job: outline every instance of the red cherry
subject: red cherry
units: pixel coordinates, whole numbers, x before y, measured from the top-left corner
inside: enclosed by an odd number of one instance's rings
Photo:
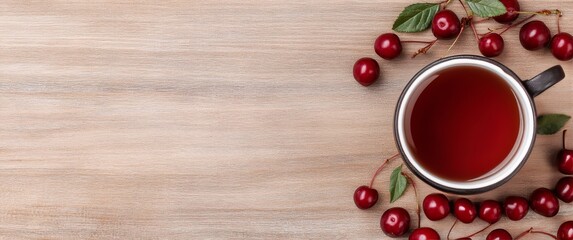
[[[357,188],[354,193],[354,201],[357,207],[361,209],[367,209],[375,205],[378,199],[378,194],[377,190],[364,185]]]
[[[491,224],[495,223],[500,220],[501,216],[501,206],[499,202],[492,200],[486,200],[481,203],[479,210],[479,218]]]
[[[376,40],[374,46],[375,51],[378,55],[384,59],[389,60],[393,59],[399,56],[402,50],[402,47],[400,39],[396,34],[392,33],[386,33],[379,36]]]
[[[380,74],[380,69],[378,63],[374,59],[365,57],[360,59],[355,62],[353,69],[353,73],[355,80],[359,83],[364,86],[368,86],[375,82],[379,78]]]
[[[564,130],[562,134],[562,150],[560,150],[557,156],[558,166],[559,171],[564,174],[569,174],[569,175],[573,174],[573,150],[569,150],[565,148],[565,141],[566,131],[568,130]]]
[[[426,196],[423,201],[423,210],[427,218],[433,221],[441,220],[449,215],[450,211],[449,200],[444,194],[438,193],[434,193]]]
[[[547,46],[549,43],[551,38],[551,34],[549,29],[542,21],[534,20],[536,21],[531,21],[522,26],[520,32],[519,36],[521,44],[525,49],[530,50],[537,50]]]
[[[565,61],[569,60],[573,58],[573,36],[568,33],[562,32],[557,34],[552,38],[550,46],[553,56],[559,60]]]
[[[434,17],[432,21],[432,32],[436,38],[441,39],[449,39],[453,38],[457,36],[461,30],[461,25],[460,21],[457,16],[453,11],[445,9],[447,10],[442,10],[437,13]]]
[[[416,229],[410,234],[409,239],[410,240],[440,240],[440,236],[439,235],[434,229],[427,227],[423,227]]]
[[[513,21],[518,18],[519,14],[519,13],[516,12],[521,10],[518,2],[517,0],[500,0],[504,5],[505,6],[507,11],[505,14],[498,16],[494,17],[494,20],[500,23],[508,23]]]
[[[464,223],[471,223],[476,218],[477,214],[475,206],[469,199],[465,198],[458,198],[454,203],[454,214],[458,220],[459,220]]]
[[[510,233],[503,229],[496,229],[492,231],[487,235],[486,240],[511,240],[513,239]]]
[[[498,56],[503,52],[504,46],[504,41],[502,37],[498,34],[496,33],[490,33],[479,39],[479,42],[478,47],[483,56],[490,57],[494,57]]]
[[[562,223],[558,229],[557,234],[557,239],[560,240],[573,240],[573,221],[569,221]]]
[[[522,197],[514,196],[510,196],[505,199],[505,200],[503,204],[504,211],[507,217],[511,220],[515,221],[519,220],[523,218],[527,215],[528,211],[529,208],[527,199],[526,199]]]
[[[566,203],[569,203],[573,201],[573,177],[568,177],[568,176],[560,179],[557,183],[554,190],[557,197]]]
[[[392,237],[399,237],[405,234],[409,230],[410,224],[410,216],[406,210],[402,208],[398,207],[394,207],[389,209],[384,212],[381,218],[380,223],[381,228],[386,235]]]
[[[543,216],[548,217],[552,217],[556,215],[559,211],[559,203],[553,192],[546,188],[538,188],[531,194],[530,199],[530,205],[532,210]]]

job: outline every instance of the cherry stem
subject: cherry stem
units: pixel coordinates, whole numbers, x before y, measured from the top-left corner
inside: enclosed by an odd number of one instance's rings
[[[411,58],[415,58],[416,56],[420,54],[424,54],[428,52],[427,51],[438,41],[438,39],[434,39],[436,40],[431,41],[428,45],[422,48],[418,49],[418,51],[417,52],[413,54]]]
[[[465,237],[459,238],[456,239],[470,238],[484,231],[489,228],[489,227],[493,225],[493,224],[490,223],[490,224],[486,226],[480,230],[476,232]]]
[[[474,34],[474,36],[477,42],[479,43],[478,33],[477,32],[473,23],[473,19],[471,22],[470,20],[470,26]]]
[[[514,240],[517,240],[530,233],[537,234],[542,234],[550,237],[554,239],[557,239],[557,236],[541,231],[537,231],[533,230],[533,227],[532,227],[518,235]]]
[[[421,41],[411,40],[407,40],[405,41],[401,41],[401,43],[416,43],[429,44],[433,42],[434,41]]]
[[[420,211],[419,200],[416,185],[412,178],[407,174],[403,172],[401,174],[409,181],[412,186],[414,190],[416,202],[416,212],[418,219],[418,228],[422,227],[421,226],[421,216]]]
[[[466,13],[466,16],[469,17],[471,16],[470,12],[468,10],[461,0],[458,0],[461,5]]]
[[[397,152],[396,154],[385,160],[382,164],[376,171],[373,176],[370,183],[369,188],[372,188],[372,186],[374,182],[376,177],[382,170],[385,165],[390,161],[395,159],[399,157],[399,155]]]
[[[455,44],[456,44],[464,30],[468,20],[468,18],[464,18],[466,17],[462,18],[461,23],[461,27],[460,31],[454,41],[450,46],[447,51],[448,52],[452,49]]]
[[[447,236],[447,240],[450,240],[450,235],[454,227],[458,222],[458,219],[456,219],[449,230]]]
[[[445,0],[440,2],[437,4],[442,5],[443,3],[443,5],[442,9],[446,9],[446,6],[452,1],[450,0]]]
[[[565,142],[566,134],[567,130],[565,130],[567,129],[563,130],[562,137],[562,148],[565,149]]]
[[[559,11],[557,17],[557,28],[559,34],[561,32],[560,27],[560,20],[562,16],[562,12],[558,10],[556,11]]]
[[[502,31],[499,34],[501,35],[502,34],[513,27],[517,26],[521,24],[534,17],[536,16],[534,15],[532,15],[528,17],[519,21],[519,22],[512,24],[508,26]]]

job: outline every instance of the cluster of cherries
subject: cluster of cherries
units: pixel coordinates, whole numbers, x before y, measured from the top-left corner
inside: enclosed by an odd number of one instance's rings
[[[451,201],[442,193],[433,193],[426,196],[422,203],[422,208],[425,215],[430,221],[436,221],[446,218],[451,212],[461,223],[471,223],[478,217],[491,225],[499,221],[504,213],[511,221],[518,221],[526,216],[530,208],[535,212],[546,217],[554,217],[559,211],[559,199],[567,204],[573,202],[573,177],[565,176],[558,181],[553,190],[545,188],[539,188],[533,191],[528,199],[520,196],[509,196],[501,203],[495,200],[486,200],[480,203],[474,203],[466,198],[461,198]],[[380,226],[384,233],[391,237],[401,237],[410,230],[410,215],[404,208],[394,207],[386,210],[381,217]],[[359,209],[367,209],[375,205],[378,199],[378,192],[370,186],[360,186],[354,192],[354,202]],[[563,147],[557,157],[558,168],[561,173],[568,175],[573,175],[573,151],[565,148],[566,129],[563,133]],[[417,226],[419,227],[409,234],[409,240],[440,239],[439,235],[433,228]],[[567,221],[560,225],[556,236],[543,232],[537,232],[562,240],[573,240],[573,221]],[[512,236],[505,229],[496,229],[487,234],[487,240],[512,240]],[[460,239],[471,239],[470,237]]]
[[[453,11],[447,9],[443,9],[436,13],[431,23],[431,30],[436,40],[428,42],[420,41],[401,41],[399,37],[393,33],[385,33],[381,35],[375,40],[374,47],[376,54],[382,58],[388,60],[394,59],[400,55],[402,51],[402,43],[428,43],[426,47],[420,49],[414,56],[420,53],[425,53],[438,40],[452,39],[460,35],[466,25],[470,25],[478,42],[478,47],[483,56],[490,57],[494,57],[498,56],[503,52],[504,46],[504,41],[501,35],[507,30],[528,20],[536,14],[541,14],[545,15],[556,14],[560,17],[562,13],[558,10],[544,10],[537,12],[531,12],[533,15],[515,24],[510,24],[518,18],[520,11],[520,7],[517,0],[500,0],[506,8],[507,12],[505,14],[492,18],[497,22],[508,25],[505,29],[499,33],[491,32],[484,34],[479,34],[475,31],[474,22],[470,16],[461,20],[458,17]],[[520,44],[526,49],[532,51],[549,47],[554,57],[565,62],[573,58],[573,36],[568,33],[560,31],[559,20],[557,26],[559,32],[552,37],[549,29],[543,21],[534,20],[523,25],[519,33]],[[378,62],[372,58],[368,57],[364,57],[356,61],[354,65],[353,72],[354,77],[357,82],[364,86],[368,86],[375,82],[380,76],[380,68]]]

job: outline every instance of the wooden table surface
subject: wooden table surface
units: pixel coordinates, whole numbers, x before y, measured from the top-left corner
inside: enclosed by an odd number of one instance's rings
[[[413,44],[406,45],[403,56],[393,61],[382,60],[373,53],[372,43],[379,34],[390,31],[393,20],[404,7],[414,1],[260,1],[71,1],[5,0],[0,3],[0,239],[189,239],[222,238],[273,239],[279,238],[348,239],[385,238],[379,227],[381,212],[391,206],[402,206],[413,214],[415,203],[411,187],[396,203],[389,204],[388,184],[390,170],[401,162],[394,161],[379,177],[375,184],[381,193],[380,203],[368,211],[357,210],[351,197],[356,187],[366,183],[383,159],[397,152],[392,133],[393,110],[399,94],[412,75],[423,66],[441,57],[454,54],[479,54],[471,32],[467,30],[450,52],[446,51],[452,41],[441,41],[426,55],[411,59],[407,56],[421,46]],[[535,99],[539,113],[565,113],[573,116],[573,68],[570,62],[559,62],[547,51],[528,52],[520,46],[516,28],[505,33],[506,49],[498,59],[526,80],[554,64],[563,64],[568,78]],[[561,176],[552,162],[561,143],[560,135],[538,136],[533,153],[524,168],[506,185],[485,194],[470,196],[471,200],[500,199],[510,194],[526,196],[537,187],[552,187]],[[561,222],[573,219],[573,204],[562,204],[560,213],[555,218],[545,218],[531,211],[523,221],[512,222],[504,218],[494,226],[506,228],[514,235],[531,227],[554,233]],[[354,60],[366,56],[375,57],[381,64],[382,80],[367,89],[353,81],[351,70]],[[573,32],[573,1],[523,1],[521,9],[559,8],[564,11],[562,30]],[[453,217],[432,223],[423,216],[422,225],[436,228],[444,239]],[[461,237],[486,225],[477,219],[473,224],[457,226],[451,236]],[[399,35],[404,39],[431,40],[431,32]],[[421,196],[437,191],[417,180]],[[555,18],[538,16],[543,20],[556,32]],[[480,33],[496,24],[484,23],[477,26]],[[463,12],[456,1],[450,7],[459,14]],[[567,139],[573,149],[573,133]]]

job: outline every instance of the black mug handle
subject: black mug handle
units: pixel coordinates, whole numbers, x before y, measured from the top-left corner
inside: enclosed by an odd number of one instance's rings
[[[558,82],[562,80],[565,76],[563,69],[560,65],[556,65],[546,70],[534,77],[529,80],[523,82],[524,86],[532,98],[540,94]]]

